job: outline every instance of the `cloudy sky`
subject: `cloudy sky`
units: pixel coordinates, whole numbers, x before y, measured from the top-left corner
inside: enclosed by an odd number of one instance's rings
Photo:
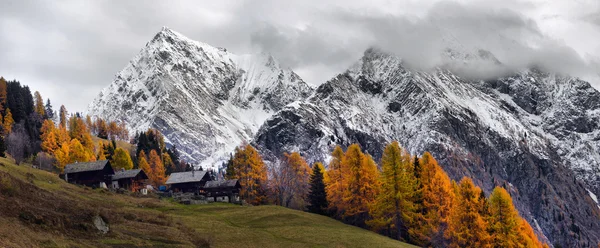
[[[593,79],[600,71],[600,0],[472,0],[415,0],[399,1],[383,0],[357,1],[353,0],[243,1],[89,1],[82,0],[60,1],[0,0],[0,75],[8,79],[17,79],[51,100],[56,108],[64,103],[69,111],[84,111],[87,105],[161,28],[167,26],[191,38],[240,54],[245,53],[268,52],[293,69],[309,83],[318,85],[346,68],[359,58],[366,48],[375,46],[397,54],[416,67],[425,68],[438,65],[442,61],[441,52],[448,47],[469,52],[484,49],[491,52],[504,64],[517,68],[535,64],[559,71]]]

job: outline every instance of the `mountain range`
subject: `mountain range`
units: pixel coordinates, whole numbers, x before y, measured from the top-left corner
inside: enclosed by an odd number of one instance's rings
[[[488,193],[500,184],[509,190],[519,211],[539,233],[552,243],[568,247],[594,247],[600,240],[600,210],[596,196],[600,194],[600,93],[586,82],[576,78],[532,68],[489,80],[467,80],[445,67],[428,70],[410,69],[399,56],[374,48],[369,48],[353,66],[315,89],[267,54],[249,55],[235,55],[226,50],[195,41],[164,27],[128,64],[88,107],[88,115],[109,120],[124,121],[132,133],[155,127],[162,132],[168,145],[177,147],[185,160],[204,166],[218,166],[229,157],[234,148],[244,142],[249,142],[259,149],[266,161],[275,162],[286,152],[299,151],[308,162],[329,161],[329,155],[337,144],[345,148],[355,142],[376,159],[380,159],[384,145],[395,139],[413,155],[430,151],[454,180],[459,180],[464,176],[470,177]],[[502,64],[491,53],[481,50],[471,53],[449,49],[447,53],[449,59],[467,63],[473,60]]]

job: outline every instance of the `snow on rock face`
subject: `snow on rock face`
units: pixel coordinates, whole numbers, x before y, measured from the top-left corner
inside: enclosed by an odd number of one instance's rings
[[[489,193],[496,186],[511,185],[511,193],[521,214],[532,223],[535,218],[544,235],[553,243],[561,244],[565,247],[583,247],[600,242],[600,212],[586,190],[588,188],[598,195],[600,160],[596,160],[600,145],[597,140],[600,94],[581,80],[542,73],[536,70],[525,71],[515,76],[481,82],[463,80],[449,71],[440,69],[432,72],[416,71],[403,67],[401,59],[375,49],[368,49],[361,60],[344,73],[321,85],[309,99],[292,103],[268,119],[256,134],[253,143],[269,161],[276,161],[283,152],[299,151],[309,162],[326,161],[336,144],[345,147],[358,142],[363,149],[377,159],[381,157],[385,144],[395,139],[412,154],[420,154],[430,150],[453,179],[459,180],[464,176],[469,176]],[[558,216],[573,216],[573,223],[564,221]]]
[[[184,160],[205,166],[213,166],[229,156],[234,147],[251,138],[265,120],[288,103],[308,97],[313,89],[291,70],[282,68],[274,58],[264,54],[239,56],[209,45],[195,41],[167,28],[163,28],[130,62],[88,107],[88,115],[109,120],[125,121],[132,134],[150,128],[156,128],[164,134],[166,143],[179,149]]]

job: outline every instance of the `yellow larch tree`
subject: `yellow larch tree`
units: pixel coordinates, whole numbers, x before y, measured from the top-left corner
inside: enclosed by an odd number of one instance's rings
[[[4,117],[3,118],[3,123],[4,133],[7,137],[8,135],[12,131],[12,127],[14,123],[14,118],[13,120],[12,114],[9,108],[6,108],[6,112]]]
[[[339,218],[342,214],[343,204],[342,198],[344,190],[344,184],[341,179],[344,179],[343,175],[345,172],[345,168],[342,168],[342,160],[344,156],[344,152],[340,146],[336,146],[332,152],[332,156],[325,174],[324,180],[326,185],[326,191],[329,210],[334,216]]]
[[[35,112],[39,114],[42,117],[46,116],[45,115],[45,107],[43,99],[39,91],[35,91],[34,95],[35,105]]]
[[[237,178],[239,181],[241,186],[240,195],[244,200],[250,204],[257,205],[264,203],[266,200],[266,190],[265,188],[267,180],[267,172],[266,167],[261,157],[256,149],[248,144],[240,148],[236,148],[232,163],[233,171],[233,178]]]
[[[520,217],[518,212],[514,206],[510,195],[504,188],[496,187],[490,196],[489,201],[489,214],[490,214],[488,227],[491,237],[491,243],[493,247],[543,247],[543,245],[536,237],[531,227],[525,220]]]
[[[375,202],[370,208],[370,214],[373,219],[367,222],[371,227],[377,231],[387,229],[386,233],[390,236],[399,240],[409,241],[408,228],[410,223],[414,220],[416,216],[414,200],[414,196],[417,190],[416,179],[414,175],[411,157],[406,151],[401,148],[398,142],[394,141],[386,146],[383,153],[381,161],[382,172],[380,177],[381,187],[381,192],[377,197]]]
[[[112,167],[116,170],[122,169],[129,170],[133,168],[133,163],[129,153],[127,150],[121,148],[117,148],[112,158],[111,163]]]

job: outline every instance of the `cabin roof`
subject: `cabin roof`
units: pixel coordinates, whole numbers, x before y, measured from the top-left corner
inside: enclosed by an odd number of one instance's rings
[[[180,172],[172,173],[169,177],[166,183],[167,185],[174,184],[184,183],[195,182],[199,182],[203,180],[206,174],[206,171],[188,171],[186,172]]]
[[[98,171],[103,170],[106,165],[108,164],[108,160],[101,160],[99,161],[87,162],[83,162],[68,164],[65,166],[64,173],[75,173],[91,171]]]
[[[204,188],[207,189],[214,188],[218,188],[235,187],[238,183],[238,179],[233,179],[229,180],[225,180],[213,181],[208,181],[205,186]]]
[[[140,169],[133,169],[131,170],[121,170],[115,171],[115,173],[112,178],[113,182],[115,180],[131,178],[134,178],[139,175],[138,174],[142,173],[143,177],[142,175],[143,178],[147,178],[146,174]]]

